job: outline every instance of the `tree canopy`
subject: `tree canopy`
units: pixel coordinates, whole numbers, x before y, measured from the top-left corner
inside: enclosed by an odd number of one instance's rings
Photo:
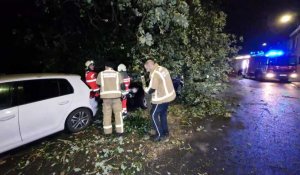
[[[83,74],[84,62],[88,59],[93,59],[100,68],[106,60],[111,60],[118,64],[123,63],[130,67],[130,71],[141,71],[145,60],[151,58],[169,69],[172,76],[183,75],[185,82],[184,92],[181,101],[190,106],[200,106],[204,109],[220,106],[220,102],[212,104],[212,100],[224,87],[224,83],[230,70],[230,59],[237,53],[236,38],[232,35],[223,32],[226,24],[226,15],[215,6],[213,0],[203,2],[199,0],[105,0],[98,1],[93,0],[37,0],[36,5],[40,15],[36,24],[32,24],[25,30],[16,32],[16,36],[20,42],[36,48],[38,62],[45,72],[66,72]]]

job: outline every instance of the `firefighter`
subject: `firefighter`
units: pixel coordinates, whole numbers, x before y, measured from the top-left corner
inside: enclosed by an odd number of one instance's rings
[[[143,76],[141,77],[143,85],[144,91],[149,94],[152,94],[151,103],[152,107],[150,112],[153,126],[156,131],[156,136],[152,139],[155,141],[159,141],[167,139],[169,135],[167,120],[167,112],[169,104],[172,101],[176,98],[176,94],[173,85],[169,72],[166,68],[160,66],[152,60],[147,60],[144,66],[147,72],[150,72],[150,80],[149,85],[150,86],[146,87],[145,80]]]
[[[100,84],[100,96],[103,101],[103,121],[104,135],[108,135],[112,134],[112,125],[111,121],[112,117],[112,112],[114,113],[115,121],[116,134],[121,137],[124,131],[122,113],[121,95],[121,91],[125,89],[123,84],[122,86],[122,80],[121,75],[117,71],[113,70],[113,64],[109,62],[105,64],[105,70],[99,73],[96,81],[99,86]]]
[[[123,120],[126,116],[127,118],[127,96],[129,92],[130,81],[131,81],[130,77],[128,76],[126,66],[124,64],[120,64],[118,67],[118,71],[121,75],[123,82],[123,83],[125,86],[125,91],[122,92],[122,112]]]
[[[97,74],[95,71],[95,65],[93,60],[88,60],[88,62],[87,60],[85,64],[86,68],[86,72],[85,75],[86,83],[90,88],[92,90],[90,98],[99,98],[100,94],[98,93],[100,93],[100,89],[96,82]]]

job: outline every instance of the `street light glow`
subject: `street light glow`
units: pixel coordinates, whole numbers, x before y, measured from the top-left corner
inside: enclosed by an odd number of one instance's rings
[[[279,19],[279,23],[284,24],[291,22],[293,18],[293,15],[291,14],[286,14],[282,15]]]
[[[262,46],[265,46],[263,47],[267,46],[267,43],[263,43]]]

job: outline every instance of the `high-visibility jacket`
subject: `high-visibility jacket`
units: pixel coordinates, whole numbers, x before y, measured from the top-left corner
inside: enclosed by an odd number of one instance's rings
[[[117,98],[121,97],[121,87],[122,79],[119,73],[111,69],[107,70],[106,70],[99,73],[96,81],[98,85],[100,85],[101,88],[100,93],[100,97],[103,98]]]
[[[125,85],[125,89],[128,93],[129,91],[129,90],[131,79],[128,75],[127,72],[120,72],[123,82],[123,84]]]
[[[92,92],[91,97],[98,97],[99,95],[100,88],[97,84],[96,82],[97,74],[96,72],[92,71],[86,71],[85,75],[86,83],[89,86],[93,93]]]
[[[176,95],[171,77],[168,70],[165,68],[156,64],[155,65],[154,71],[150,72],[150,80],[149,87],[145,88],[147,93],[150,89],[154,89],[155,90],[153,94],[152,93],[152,98],[151,102],[154,104],[160,104],[169,102],[173,101],[176,97]]]

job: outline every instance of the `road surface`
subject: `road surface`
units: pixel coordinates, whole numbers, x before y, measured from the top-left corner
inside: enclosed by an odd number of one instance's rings
[[[233,86],[227,94],[228,98],[238,97],[240,100],[234,113],[230,121],[215,121],[207,120],[202,123],[203,130],[186,141],[186,147],[181,150],[172,150],[168,152],[159,159],[150,163],[149,170],[156,167],[155,172],[159,172],[162,174],[216,174],[241,175],[246,174],[269,175],[300,175],[300,89],[289,83],[267,82],[259,82],[247,79],[233,80]]]

